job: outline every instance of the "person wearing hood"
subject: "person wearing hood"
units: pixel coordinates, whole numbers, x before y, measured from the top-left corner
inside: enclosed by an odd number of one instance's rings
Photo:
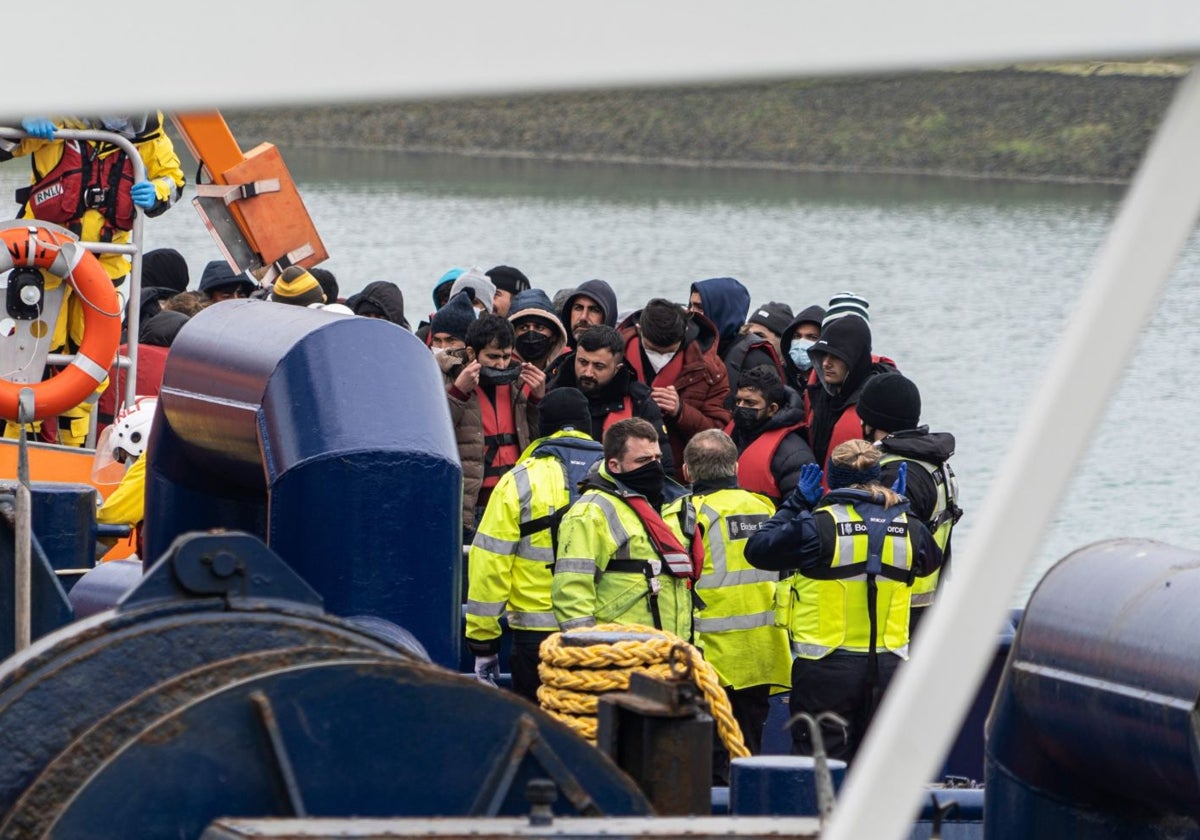
[[[450,298],[450,290],[455,280],[466,270],[460,267],[453,267],[445,272],[434,285],[432,292],[432,297],[434,309],[425,319],[420,321],[415,332],[416,336],[428,345],[429,325],[434,313],[443,308]]]
[[[628,316],[619,327],[626,344],[624,357],[640,380],[651,387],[651,397],[658,406],[667,426],[674,465],[681,467],[684,446],[696,433],[707,429],[723,429],[730,419],[730,410],[726,404],[729,393],[729,383],[725,366],[717,354],[718,339],[715,326],[704,315],[694,314],[689,318],[680,306],[665,299],[656,298],[649,301],[643,309]]]
[[[781,360],[783,365],[783,382],[803,394],[812,380],[813,372],[813,365],[807,350],[820,338],[825,309],[818,305],[812,305],[803,309],[786,327],[780,337]]]
[[[914,578],[931,574],[942,564],[942,553],[925,526],[908,511],[908,502],[892,488],[880,483],[880,450],[860,438],[838,445],[829,460],[828,493],[822,494],[822,470],[814,463],[803,468],[798,488],[766,523],[749,536],[744,555],[754,567],[770,571],[798,570],[786,582],[777,608],[788,616],[793,655],[790,715],[832,711],[845,718],[845,726],[828,721],[820,726],[828,756],[851,762],[898,664],[908,657],[911,588]],[[813,755],[813,745],[808,727],[798,720],[792,729],[792,754]]]
[[[259,287],[245,272],[235,272],[224,259],[208,261],[201,275],[198,288],[212,304],[234,298],[246,298]]]
[[[346,304],[354,314],[365,317],[387,320],[406,329],[411,328],[404,314],[404,302],[402,290],[393,282],[381,280],[368,283],[361,291],[347,298]]]
[[[738,449],[738,487],[767,496],[777,506],[796,489],[802,467],[815,459],[805,437],[803,400],[798,392],[783,385],[770,366],[760,366],[743,373],[739,384],[732,421],[727,431]]]
[[[467,322],[462,348],[434,351],[445,379],[447,396],[463,469],[463,520],[465,536],[471,533],[496,483],[515,464],[520,452],[532,441],[531,430],[537,428],[537,403],[545,394],[545,376],[533,366],[512,359],[514,335],[509,321],[498,316],[487,314]],[[470,306],[468,294],[460,291],[444,308]],[[440,322],[441,311],[435,315],[431,330],[439,334],[449,326]]]
[[[730,277],[720,277],[696,282],[690,288],[688,310],[703,315],[716,326],[719,337],[718,354],[722,360],[737,340],[742,326],[746,320],[750,305],[750,293],[737,279]]]
[[[558,628],[551,604],[554,553],[561,518],[580,495],[579,486],[602,455],[602,446],[589,436],[590,418],[586,397],[575,388],[561,388],[546,395],[539,405],[538,438],[523,452],[514,468],[499,480],[486,507],[469,551],[465,639],[475,658],[476,678],[494,685],[499,666],[502,633],[501,618],[505,616],[513,640],[509,662],[513,691],[537,704],[539,645]]]
[[[913,382],[897,372],[872,376],[863,388],[857,406],[863,437],[882,452],[880,482],[889,486],[902,486],[902,492],[909,502],[911,513],[925,524],[943,554],[942,572],[946,570],[951,558],[951,539],[953,527],[961,517],[957,479],[949,461],[955,450],[955,437],[949,432],[930,432],[928,425],[920,425],[921,400],[919,390]],[[915,637],[918,625],[926,610],[933,602],[941,571],[914,581],[911,603],[910,634]],[[903,467],[904,479],[899,478]]]
[[[186,291],[190,281],[188,265],[181,253],[173,248],[151,249],[143,254],[141,269],[141,288],[170,288],[176,293]]]
[[[578,345],[575,350],[561,357],[557,365],[557,373],[550,382],[549,390],[561,387],[576,387],[587,396],[592,420],[590,432],[594,439],[601,440],[606,430],[620,420],[635,417],[645,419],[658,431],[664,468],[669,476],[674,473],[674,463],[667,429],[658,406],[653,399],[650,387],[638,380],[635,370],[625,359],[625,342],[618,330],[606,325],[598,325],[585,330],[578,338]]]
[[[741,330],[739,337],[724,357],[726,367],[730,382],[730,393],[728,403],[731,408],[736,394],[741,373],[762,366],[773,366],[782,382],[784,374],[780,343],[782,334],[793,318],[791,307],[783,302],[772,301],[756,307]]]
[[[860,317],[848,316],[833,320],[824,328],[821,337],[807,350],[815,371],[814,381],[807,387],[809,442],[818,464],[824,464],[833,450],[843,442],[861,438],[861,423],[856,408],[859,395],[868,378],[876,374],[896,370],[890,360],[874,362],[871,351],[871,332],[868,323]]]
[[[545,373],[563,352],[568,340],[566,331],[545,292],[539,289],[528,289],[516,294],[511,301],[509,319],[513,326],[516,337],[514,347],[515,353],[522,361],[531,363]]]
[[[486,275],[491,281],[495,288],[495,293],[493,301],[493,313],[506,317],[510,315],[512,301],[514,296],[531,288],[530,282],[524,273],[515,267],[504,265],[498,265],[487,271]]]
[[[657,429],[642,418],[630,418],[614,423],[603,435],[603,456],[585,482],[583,495],[569,508],[560,525],[551,590],[553,613],[563,631],[605,623],[650,625],[688,639],[692,637],[692,584],[699,572],[687,550],[661,516],[661,507],[687,491],[666,478],[662,462],[663,454]]]
[[[618,307],[616,295],[609,284],[603,280],[593,279],[580,284],[566,299],[560,314],[560,320],[567,327],[570,347],[574,348],[580,335],[590,327],[599,325],[616,326]]]

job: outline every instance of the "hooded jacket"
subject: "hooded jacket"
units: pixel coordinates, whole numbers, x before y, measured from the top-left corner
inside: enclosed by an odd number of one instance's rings
[[[445,378],[448,403],[463,472],[463,528],[473,530],[475,526],[475,509],[483,483],[484,469],[483,420],[478,398],[474,391],[463,395],[454,385],[455,380],[467,363],[466,349],[458,349],[436,354],[435,358]],[[529,401],[527,390],[518,384],[513,385],[512,402],[519,449],[523,451],[536,436],[537,422],[537,407]]]
[[[596,392],[583,392],[587,398],[592,421],[591,436],[598,441],[603,441],[604,424],[609,414],[622,409],[626,394],[630,397],[633,417],[645,418],[658,431],[664,472],[671,477],[674,473],[674,463],[670,439],[660,411],[656,403],[651,399],[649,387],[637,380],[636,374],[627,361],[623,361],[621,367],[614,375],[612,380]],[[554,378],[547,386],[547,391],[559,387],[578,387],[574,364],[574,351],[561,357],[562,361]]]
[[[604,314],[604,324],[615,327],[617,322],[617,299],[614,291],[607,282],[599,279],[593,279],[584,282],[567,298],[560,312],[560,320],[566,329],[569,337],[569,344],[573,349],[575,345],[575,339],[571,331],[571,322],[570,315],[571,309],[576,299],[581,296],[589,297],[598,303]]]
[[[953,434],[945,432],[931,433],[926,425],[914,429],[891,433],[877,444],[885,454],[941,466],[954,454],[956,441]],[[912,513],[928,525],[937,504],[938,490],[933,478],[926,469],[916,469],[910,466],[906,472],[906,488],[904,494],[909,501]],[[890,487],[896,480],[900,461],[890,461],[882,466],[880,483]]]
[[[805,437],[803,428],[796,428],[781,440],[770,461],[769,470],[779,489],[779,495],[771,499],[777,504],[791,494],[798,484],[800,470],[803,465],[816,461]],[[758,429],[751,434],[746,434],[732,426],[727,430],[739,451],[739,465],[745,456],[747,448],[765,433],[803,423],[805,417],[803,400],[799,393],[791,388],[787,388],[788,404],[783,406]]]
[[[818,463],[825,466],[831,452],[843,441],[861,438],[861,423],[855,407],[863,385],[872,374],[897,370],[890,360],[874,362],[871,353],[871,335],[869,326],[863,318],[850,316],[837,319],[824,328],[822,336],[809,351],[813,361],[815,374],[807,389],[809,442]],[[821,371],[821,358],[826,353],[846,362],[848,370],[845,380],[839,386],[826,386]]]
[[[389,281],[375,281],[368,284],[359,292],[349,297],[346,304],[356,314],[360,314],[359,310],[362,304],[370,304],[379,309],[385,315],[386,319],[406,329],[411,328],[404,314],[404,302],[402,290],[395,284]]]
[[[748,314],[751,300],[749,291],[737,280],[731,277],[719,277],[693,283],[690,290],[699,293],[704,309],[704,314],[716,327],[719,337],[718,355],[723,359],[738,337],[740,328],[744,323]]]
[[[671,363],[656,375],[643,354],[637,326],[641,313],[640,309],[627,317],[618,328],[626,344],[625,359],[644,383],[652,387],[675,386],[680,398],[680,413],[673,417],[665,417],[671,445],[674,464],[682,468],[684,445],[697,433],[706,429],[723,428],[730,421],[731,413],[727,405],[729,382],[725,366],[717,352],[718,341],[714,324],[703,315],[694,314],[689,321],[679,351],[682,356],[682,365],[674,372]]]
[[[513,296],[508,319],[515,326],[519,320],[530,317],[538,318],[550,325],[554,332],[549,351],[542,360],[523,359],[523,361],[540,362],[543,370],[547,370],[562,353],[568,342],[568,334],[562,322],[554,312],[549,297],[540,289],[528,289]]]
[[[812,368],[805,370],[800,369],[791,359],[788,351],[798,329],[802,323],[814,323],[819,327],[823,319],[825,310],[819,306],[814,305],[802,310],[789,324],[781,335],[781,359],[784,376],[784,384],[794,388],[803,393],[809,384]]]
[[[785,376],[783,364],[772,342],[752,333],[745,333],[736,340],[725,355],[724,360],[729,380],[729,395],[726,402],[727,407],[733,407],[742,372],[764,366],[772,369],[783,384],[789,384]]]

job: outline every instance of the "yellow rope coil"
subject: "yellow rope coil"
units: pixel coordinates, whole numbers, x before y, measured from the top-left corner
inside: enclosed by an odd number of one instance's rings
[[[596,712],[599,695],[611,692],[628,690],[631,675],[635,670],[661,678],[680,676],[676,666],[672,665],[672,650],[676,659],[682,654],[693,680],[703,693],[716,723],[717,731],[731,757],[745,757],[750,755],[717,674],[698,649],[671,633],[642,625],[603,624],[577,631],[552,634],[541,643],[539,673],[542,683],[537,694],[541,707],[593,743],[596,739]],[[589,633],[606,632],[639,633],[652,638],[582,646],[565,646],[562,637],[572,632]]]

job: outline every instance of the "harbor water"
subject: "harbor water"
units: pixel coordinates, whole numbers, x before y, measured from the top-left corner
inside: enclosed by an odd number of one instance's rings
[[[623,309],[634,309],[655,295],[685,301],[691,281],[734,275],[750,289],[754,303],[779,299],[798,309],[849,289],[869,299],[875,351],[890,357],[922,388],[924,422],[957,435],[956,466],[965,516],[955,536],[961,546],[1014,439],[1018,423],[1060,336],[1123,193],[1108,186],[1016,183],[888,176],[857,176],[492,159],[363,151],[284,149],[284,154],[325,244],[344,296],[377,279],[394,280],[404,291],[408,318],[414,325],[429,313],[432,283],[450,266],[511,264],[550,293],[597,276],[612,283]],[[1121,366],[1125,375],[1019,595],[1022,602],[1045,569],[1065,553],[1097,539],[1126,536],[1147,537],[1189,548],[1200,546],[1200,514],[1186,514],[1192,454],[1185,447],[1200,401],[1194,389],[1200,353],[1200,240],[1194,235],[1149,325],[1114,323],[1106,328],[1142,332],[1134,358],[1095,358],[1091,364]],[[146,224],[146,248],[175,247],[187,257],[195,283],[204,264],[220,255],[193,209],[186,202]],[[0,195],[27,182],[27,163],[17,160],[0,167]],[[1012,558],[988,556],[986,562],[1013,562]]]

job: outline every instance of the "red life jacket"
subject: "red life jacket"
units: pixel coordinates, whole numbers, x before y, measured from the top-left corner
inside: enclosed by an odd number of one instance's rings
[[[31,187],[18,191],[18,200],[27,204],[34,218],[58,224],[78,233],[81,228],[81,219],[87,209],[98,210],[106,220],[101,239],[110,240],[114,231],[126,231],[132,228],[135,211],[132,199],[133,167],[126,154],[116,146],[102,152],[99,145],[85,141],[65,140],[60,160],[49,172],[42,174],[35,171],[35,182]]]
[[[683,368],[683,356],[682,347],[671,359],[664,368],[651,378],[648,378],[646,372],[643,367],[641,338],[634,336],[626,345],[626,358],[630,365],[635,371],[639,380],[653,387],[666,387],[674,384]]]
[[[482,487],[488,489],[494,487],[502,476],[512,468],[520,454],[513,409],[511,385],[500,385],[495,388],[495,404],[490,400],[484,388],[476,388],[475,392],[478,396],[484,435],[483,439],[484,451],[484,475]]]
[[[630,507],[646,529],[647,534],[654,547],[656,552],[663,561],[667,570],[675,577],[695,580],[699,577],[703,561],[703,552],[700,553],[700,566],[696,565],[694,557],[678,540],[661,516],[645,498],[640,496],[619,496]]]
[[[602,433],[607,431],[612,424],[624,419],[629,419],[633,417],[633,406],[631,397],[626,394],[620,411],[612,411],[606,416],[602,426]]]
[[[743,450],[738,459],[738,485],[741,489],[762,494],[776,501],[780,499],[782,494],[771,468],[772,461],[783,440],[792,432],[803,427],[802,422],[769,430],[761,434]],[[731,434],[732,423],[726,431]]]

